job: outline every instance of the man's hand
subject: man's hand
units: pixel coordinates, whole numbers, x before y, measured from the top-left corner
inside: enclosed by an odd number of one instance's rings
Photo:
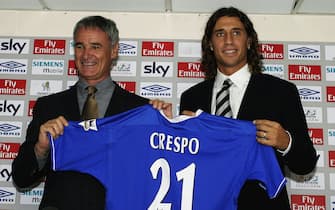
[[[185,110],[183,111],[182,111],[181,115],[194,116],[196,115],[196,113],[191,111]]]
[[[166,117],[171,118],[169,119],[173,118],[172,107],[172,103],[168,103],[164,101],[156,99],[152,100],[150,100],[149,103],[150,104],[155,108],[159,110],[163,110],[163,114],[164,113]]]
[[[289,144],[290,138],[288,134],[283,128],[280,124],[274,121],[266,120],[255,120],[252,122],[256,125],[257,131],[257,141],[262,144],[274,147],[277,149],[281,150],[285,150],[288,146]]]
[[[39,158],[43,158],[47,156],[49,152],[50,146],[48,137],[48,133],[54,138],[56,139],[59,135],[62,135],[64,130],[64,126],[67,126],[68,124],[67,120],[62,116],[59,116],[59,117],[48,121],[40,126],[38,141],[35,145],[35,148],[34,148],[36,156]]]

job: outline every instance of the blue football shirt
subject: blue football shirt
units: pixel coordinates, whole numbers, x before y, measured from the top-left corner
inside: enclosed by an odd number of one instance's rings
[[[201,112],[196,117],[179,116],[174,119],[168,119],[150,105],[145,105],[117,115],[101,119],[78,122],[69,121],[69,126],[65,127],[64,134],[55,140],[51,139],[53,170],[73,170],[90,174],[98,179],[106,187],[106,205],[108,210],[230,210],[237,209],[237,199],[241,188],[246,180],[259,180],[265,188],[270,198],[275,197],[284,185],[286,181],[277,162],[273,148],[259,144],[256,140],[256,129],[252,122],[220,117]]]

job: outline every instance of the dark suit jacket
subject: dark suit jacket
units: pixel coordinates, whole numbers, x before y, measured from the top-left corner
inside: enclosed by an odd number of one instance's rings
[[[50,170],[50,157],[44,168],[39,172],[38,165],[34,152],[34,146],[37,141],[39,132],[39,127],[47,121],[62,115],[68,120],[80,120],[80,113],[77,98],[76,86],[62,92],[39,98],[36,102],[33,113],[33,118],[28,127],[25,142],[21,145],[19,153],[12,164],[12,174],[13,180],[18,188],[30,188],[37,185],[46,175],[43,199],[40,205],[40,209],[50,206],[58,208],[60,210],[104,210],[105,200],[105,190],[101,183],[92,176],[75,172],[55,172]],[[148,99],[143,98],[134,94],[128,92],[124,90],[116,84],[114,92],[107,109],[105,116],[113,115],[148,103]]]
[[[278,161],[282,169],[286,166],[292,171],[298,174],[305,174],[311,172],[315,167],[317,159],[316,152],[310,139],[308,134],[307,125],[303,109],[297,89],[294,84],[267,74],[253,74],[250,79],[237,116],[238,119],[246,120],[265,119],[275,121],[281,124],[283,128],[290,132],[293,140],[290,151],[284,156],[278,152],[276,153]],[[286,210],[290,209],[289,201],[286,188],[279,194],[277,198],[270,200],[263,189],[259,187],[257,181],[248,181],[241,190],[238,202],[238,210]],[[206,80],[192,87],[184,92],[181,97],[180,106],[180,111],[186,110],[193,111],[200,109],[211,114],[211,108],[212,92],[214,83],[214,79]]]

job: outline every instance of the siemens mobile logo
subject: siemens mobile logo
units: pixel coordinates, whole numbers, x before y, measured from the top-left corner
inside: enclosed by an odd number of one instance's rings
[[[28,59],[0,59],[0,74],[27,74]]]
[[[298,90],[301,100],[301,101],[310,102],[321,102],[321,86],[298,86]]]
[[[119,44],[119,48],[118,52],[119,56],[137,56],[137,53],[138,45],[137,41],[120,41]]]
[[[284,65],[280,64],[264,64],[263,66],[262,64],[262,69],[263,73],[269,74],[280,78],[284,79]]]
[[[35,188],[33,189],[24,191],[20,193],[20,204],[31,205],[36,205],[40,204],[41,200],[42,200],[43,192],[44,192],[43,188]]]
[[[308,46],[300,45],[288,45],[288,58],[291,60],[320,60],[320,46],[318,45],[306,45]]]
[[[171,98],[172,96],[172,83],[157,83],[144,82],[140,83],[140,95],[144,97],[149,97],[153,98],[157,97],[166,98]]]
[[[65,61],[63,60],[46,60],[34,59],[32,62],[32,74],[37,75],[63,75],[65,65]]]
[[[28,54],[29,50],[29,46],[30,40],[28,39],[16,39],[10,38],[8,39],[0,39],[0,54]]]

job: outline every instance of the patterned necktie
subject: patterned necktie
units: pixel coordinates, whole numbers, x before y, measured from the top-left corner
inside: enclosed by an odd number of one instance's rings
[[[93,86],[89,86],[87,87],[88,93],[87,98],[85,103],[84,106],[82,113],[82,119],[84,120],[95,119],[99,117],[98,110],[98,106],[97,102],[95,98],[95,92],[98,90]]]
[[[229,88],[232,84],[232,82],[230,79],[226,79],[223,84],[222,89],[217,93],[216,98],[216,112],[215,114],[219,116],[232,117],[232,113],[231,108],[229,102]]]

